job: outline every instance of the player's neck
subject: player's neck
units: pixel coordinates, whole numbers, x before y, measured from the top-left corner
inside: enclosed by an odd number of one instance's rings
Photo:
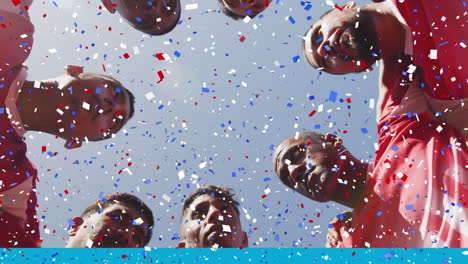
[[[353,156],[347,151],[346,151],[345,155],[346,159],[342,161],[341,167],[341,172],[338,178],[338,186],[333,200],[338,203],[353,208],[357,205],[364,191],[366,184],[366,180],[368,163],[363,162]]]

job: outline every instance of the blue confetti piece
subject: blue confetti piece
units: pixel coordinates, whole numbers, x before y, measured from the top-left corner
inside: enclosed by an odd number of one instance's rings
[[[311,9],[312,7],[312,5],[310,4],[307,5],[303,8],[307,11]]]
[[[445,41],[445,42],[439,44],[439,46],[441,46],[449,43],[447,42],[449,41]]]
[[[51,152],[47,152],[47,153],[49,157],[53,157],[55,155]]]
[[[295,24],[295,21],[293,17],[292,16],[288,16],[290,17],[288,18],[291,23],[291,24]]]
[[[376,214],[377,216],[381,216],[383,213],[380,211],[379,210]]]
[[[334,91],[330,91],[329,97],[328,100],[332,102],[336,102],[337,94],[338,93]]]
[[[180,57],[181,55],[182,54],[178,51],[174,51],[173,55],[177,57]]]
[[[100,94],[101,90],[101,88],[97,87],[95,92],[98,94]]]
[[[399,148],[395,145],[393,146],[392,147],[393,152],[394,151],[398,151]]]
[[[300,55],[296,56],[292,58],[294,63],[296,63],[300,60],[300,56],[298,56]]]
[[[139,17],[137,17],[134,19],[138,22],[141,22],[143,20]]]
[[[202,88],[202,92],[207,93],[209,92],[209,89],[207,88]]]
[[[0,108],[0,114],[3,114],[5,112],[5,108]]]
[[[368,132],[369,131],[365,128],[361,128],[361,132],[364,134],[367,134]]]
[[[406,204],[405,209],[410,210],[411,210],[415,207],[412,205],[407,205]]]

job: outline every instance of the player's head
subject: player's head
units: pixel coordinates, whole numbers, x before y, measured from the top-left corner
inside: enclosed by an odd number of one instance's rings
[[[218,0],[221,11],[226,15],[236,20],[242,19],[248,16],[252,18],[266,9],[269,5],[272,0]]]
[[[200,188],[186,198],[183,206],[180,230],[182,240],[179,242],[178,247],[193,248],[209,248],[213,247],[230,248],[235,248],[248,247],[248,241],[247,234],[242,229],[239,214],[240,213],[238,208],[239,204],[234,198],[231,189],[219,186],[205,185]]]
[[[46,116],[42,116],[41,119],[53,119],[48,126],[38,130],[56,135],[66,140],[65,147],[69,149],[80,147],[83,141],[97,141],[109,138],[118,132],[134,114],[134,103],[135,99],[134,95],[119,82],[111,76],[91,73],[83,73],[81,67],[70,65],[66,67],[67,73],[52,79],[44,81],[46,83],[52,83],[59,87],[53,91],[49,89],[47,95],[40,89],[32,89],[27,95],[32,103],[36,100],[48,100],[46,108],[51,106],[53,115]],[[40,110],[36,115],[41,115]],[[24,118],[30,119],[33,117],[26,117]]]
[[[334,74],[339,74],[364,71],[370,68],[375,62],[378,56],[377,38],[377,34],[373,19],[369,12],[365,9],[357,8],[355,2],[350,2],[343,6],[342,10],[334,9],[326,13],[317,21],[313,25],[305,34],[303,44],[303,49],[304,55],[308,63],[314,68]]]
[[[108,11],[112,13],[118,12],[131,26],[140,31],[152,35],[163,35],[173,30],[178,23],[181,15],[181,9],[180,0],[101,0]]]
[[[69,238],[65,247],[81,248],[90,247],[111,248],[115,247],[128,248],[144,247],[151,239],[154,222],[152,211],[146,204],[134,195],[116,193],[100,199],[88,206],[80,216],[73,218],[69,232]]]
[[[330,134],[325,135],[312,131],[306,131],[287,138],[276,147],[272,159],[274,170],[278,178],[287,186],[305,196],[319,202],[324,202],[332,200],[338,188],[337,172],[341,169],[340,154],[343,150],[341,137]]]

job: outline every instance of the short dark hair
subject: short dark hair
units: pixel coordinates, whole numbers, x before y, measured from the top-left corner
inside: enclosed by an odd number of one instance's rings
[[[218,0],[219,7],[221,12],[227,16],[233,19],[234,20],[241,20],[245,18],[246,16],[239,15],[233,12],[228,8],[223,0]],[[251,14],[253,15],[249,15],[249,17],[253,19],[257,14]]]
[[[93,73],[85,72],[87,73],[82,73],[85,75],[79,75],[82,76],[86,76],[81,78],[91,77],[92,78],[98,78],[104,80],[105,84],[106,83],[112,84],[115,87],[120,88],[123,90],[125,90],[128,95],[130,104],[130,109],[129,118],[127,119],[131,119],[133,117],[135,110],[134,105],[135,101],[135,97],[132,92],[128,89],[119,81],[110,75]]]
[[[180,0],[177,0],[178,4],[177,5],[178,7],[175,12],[177,12],[177,18],[173,23],[159,31],[153,32],[149,35],[156,35],[154,36],[163,35],[170,32],[176,27],[180,20],[181,14],[181,9]]]
[[[186,198],[183,206],[182,215],[183,216],[187,208],[189,208],[196,198],[203,195],[209,195],[218,199],[226,202],[230,204],[234,209],[237,215],[238,219],[240,219],[240,213],[238,208],[240,203],[234,198],[234,194],[232,189],[224,186],[204,185],[198,189]]]
[[[140,199],[134,195],[130,194],[122,193],[116,193],[104,197],[96,201],[88,206],[83,212],[81,216],[83,218],[102,211],[106,208],[112,205],[117,203],[124,204],[136,209],[146,217],[148,221],[148,225],[146,228],[148,229],[148,233],[146,237],[145,246],[151,240],[152,234],[152,230],[154,225],[154,221],[153,214],[150,208]]]

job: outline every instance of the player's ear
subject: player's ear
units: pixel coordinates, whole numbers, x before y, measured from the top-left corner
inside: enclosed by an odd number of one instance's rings
[[[67,139],[64,146],[67,149],[73,149],[81,147],[82,143],[83,142],[78,140],[72,139]]]
[[[73,224],[70,228],[68,232],[68,234],[71,238],[71,236],[75,236],[80,227],[84,221],[82,217],[77,216],[77,217],[72,218]]]
[[[325,141],[332,144],[334,148],[339,148],[343,145],[343,141],[341,137],[338,136],[333,134],[327,133],[325,136]]]
[[[116,12],[115,5],[112,1],[113,0],[101,0],[104,6],[109,12],[113,14],[114,13]]]
[[[342,9],[350,9],[356,7],[356,2],[352,1],[350,2],[349,2],[342,6]]]
[[[243,231],[242,234],[243,232],[242,237],[242,247],[244,248],[248,248],[249,243],[248,242],[248,238],[247,233]]]
[[[185,248],[186,242],[187,241],[183,240],[181,242],[180,240],[177,246],[177,248]]]

